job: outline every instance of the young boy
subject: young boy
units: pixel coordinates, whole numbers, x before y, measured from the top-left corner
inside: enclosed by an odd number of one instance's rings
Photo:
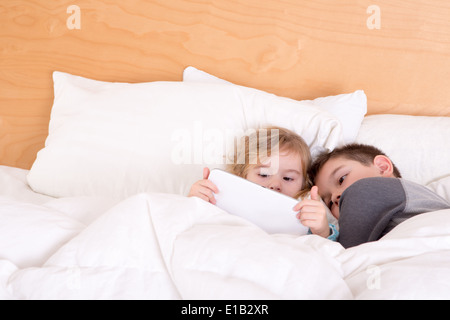
[[[418,214],[450,208],[450,204],[427,188],[409,181],[402,179],[399,171],[388,157],[380,150],[372,146],[357,144],[351,144],[320,155],[313,164],[310,170],[310,177],[316,190],[330,209],[334,217],[339,219],[339,242],[346,248],[358,245],[366,242],[378,240],[400,223]],[[311,206],[304,206],[300,202],[296,209],[313,211]]]

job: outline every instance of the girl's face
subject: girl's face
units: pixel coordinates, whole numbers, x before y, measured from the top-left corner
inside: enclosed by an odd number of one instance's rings
[[[273,155],[263,162],[252,166],[249,170],[246,179],[250,181],[258,184],[264,187],[284,194],[291,197],[295,197],[302,188],[304,179],[302,172],[302,163],[300,155],[292,152],[281,152],[278,154]]]

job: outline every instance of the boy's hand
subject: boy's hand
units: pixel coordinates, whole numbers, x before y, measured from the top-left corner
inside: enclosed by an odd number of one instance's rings
[[[219,192],[217,187],[209,180],[208,179],[210,172],[209,168],[204,168],[203,171],[203,180],[200,180],[193,184],[188,195],[188,197],[194,197],[192,196],[198,197],[202,199],[215,205],[216,201],[213,193],[217,193]]]
[[[309,227],[312,233],[326,238],[329,237],[330,233],[329,226],[327,218],[327,213],[325,205],[321,202],[320,197],[318,194],[318,186],[313,186],[310,193],[312,199],[306,199],[300,202],[294,207],[294,211],[299,211],[297,217],[304,226]]]

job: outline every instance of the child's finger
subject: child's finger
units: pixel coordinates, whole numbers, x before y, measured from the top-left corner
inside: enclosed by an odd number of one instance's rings
[[[209,168],[207,167],[206,166],[203,170],[203,179],[208,179],[210,172]]]
[[[295,211],[300,211],[304,209],[307,206],[318,208],[322,207],[322,203],[315,200],[306,199],[298,203],[293,209]]]
[[[310,213],[319,214],[320,212],[319,208],[315,206],[305,206],[298,212],[301,213]]]
[[[201,186],[202,186],[209,189],[213,192],[215,193],[219,193],[219,191],[217,187],[212,181],[208,180],[204,180],[201,182]]]
[[[310,227],[314,227],[317,225],[318,221],[317,216],[311,213],[302,213],[304,214],[300,214],[299,221],[304,225]]]
[[[198,190],[199,193],[202,197],[205,200],[212,203],[213,204],[217,203],[216,202],[214,195],[211,189],[206,187],[203,187]]]
[[[208,197],[204,195],[199,193],[199,194],[196,195],[196,197],[202,199],[204,201],[208,202],[210,201]]]
[[[297,217],[301,220],[317,220],[318,218],[317,211],[311,208],[311,209],[306,208],[301,211],[302,212],[297,213]]]
[[[312,200],[320,201],[320,197],[318,193],[318,188],[317,186],[313,186],[311,189],[310,193],[311,199]]]

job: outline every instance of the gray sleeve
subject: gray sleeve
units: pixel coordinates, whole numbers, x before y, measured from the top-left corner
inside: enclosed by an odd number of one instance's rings
[[[340,204],[340,216],[339,220],[340,230],[339,242],[345,247],[355,246],[366,242],[378,240],[400,223],[416,215],[437,210],[450,208],[450,204],[427,188],[415,183],[401,179],[393,178],[383,178],[370,178],[359,180],[345,190],[341,197]]]
[[[409,213],[414,214],[446,209],[450,207],[450,204],[446,200],[435,193],[429,189],[421,185],[406,180],[400,179],[405,191],[406,195],[406,204],[405,211]]]
[[[346,248],[358,245],[366,242],[378,240],[382,235],[384,230],[389,224],[392,218],[395,213],[404,211],[406,204],[406,195],[400,180],[396,178],[367,178],[358,181],[345,190],[340,199],[340,214],[339,221],[340,231],[339,242]]]

